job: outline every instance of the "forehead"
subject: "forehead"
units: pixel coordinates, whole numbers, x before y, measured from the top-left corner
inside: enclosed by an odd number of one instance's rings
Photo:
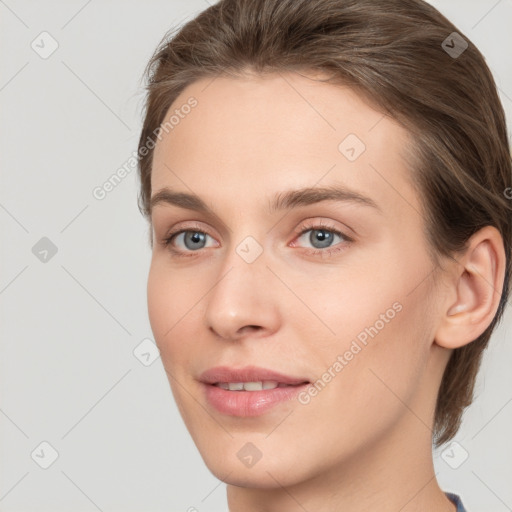
[[[279,73],[270,75],[254,75],[241,78],[221,77],[202,79],[191,84],[180,94],[166,114],[164,122],[173,116],[172,129],[162,132],[162,139],[156,144],[151,180],[153,193],[166,186],[200,195],[213,202],[242,197],[250,201],[252,196],[270,195],[274,191],[315,185],[346,185],[386,203],[400,216],[404,208],[419,207],[415,192],[410,185],[407,165],[402,155],[411,144],[408,132],[390,117],[372,107],[350,88],[327,83],[296,73]],[[192,101],[196,104],[193,108],[184,108]]]

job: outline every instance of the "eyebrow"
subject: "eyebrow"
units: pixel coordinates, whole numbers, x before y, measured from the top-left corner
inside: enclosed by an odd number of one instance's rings
[[[341,202],[347,202],[354,203],[373,208],[382,213],[382,210],[374,200],[346,187],[336,186],[329,187],[309,187],[277,193],[269,202],[269,213],[282,210],[287,210],[302,206],[306,206],[329,200]],[[164,187],[154,194],[150,201],[150,213],[156,205],[163,204],[167,204],[212,215],[217,216],[207,204],[198,195],[182,192],[174,191],[167,187]]]

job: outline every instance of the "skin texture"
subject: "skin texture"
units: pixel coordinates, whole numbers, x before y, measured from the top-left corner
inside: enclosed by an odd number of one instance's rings
[[[411,185],[403,153],[411,143],[405,129],[367,104],[351,89],[317,82],[312,75],[280,74],[239,78],[221,77],[199,80],[185,89],[170,109],[178,108],[194,95],[199,104],[156,144],[152,174],[152,195],[164,187],[200,196],[216,216],[162,203],[155,206],[152,215],[154,243],[148,283],[148,309],[151,326],[181,415],[209,470],[227,483],[229,511],[334,511],[455,511],[435,480],[431,449],[435,398],[451,350],[475,339],[491,321],[497,308],[504,269],[504,255],[500,236],[494,228],[486,227],[473,237],[466,253],[446,262],[444,273],[429,260],[419,197]],[[206,401],[197,377],[211,366],[260,366],[315,382],[346,352],[355,338],[397,303],[402,307],[306,406],[292,399],[253,419],[221,414]],[[353,202],[330,201],[269,213],[268,202],[277,193],[304,187],[324,187],[342,184],[372,199],[381,210]],[[342,232],[353,241],[335,236],[330,247],[317,249],[309,236],[318,224]],[[207,233],[205,248],[196,249],[180,235],[167,247],[163,239],[180,228]],[[348,134],[356,134],[367,149],[353,162],[337,148]],[[258,241],[263,253],[249,264],[235,250],[249,235]],[[262,459],[249,468],[236,455],[248,441],[257,447]]]

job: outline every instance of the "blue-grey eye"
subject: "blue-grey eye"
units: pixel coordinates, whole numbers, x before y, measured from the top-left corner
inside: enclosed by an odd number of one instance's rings
[[[332,244],[335,234],[329,230],[321,229],[311,229],[310,232],[309,240],[313,247],[318,248],[323,248],[328,247]]]
[[[176,236],[176,240],[183,236],[183,242],[186,249],[191,250],[196,250],[201,249],[205,247],[207,234],[202,232],[196,231],[184,231]]]

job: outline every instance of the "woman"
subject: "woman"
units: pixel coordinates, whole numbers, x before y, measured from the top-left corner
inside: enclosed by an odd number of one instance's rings
[[[148,65],[149,84],[144,123],[139,143],[140,209],[150,222],[153,253],[148,283],[148,306],[151,325],[180,413],[209,470],[226,483],[230,512],[251,511],[464,511],[459,496],[440,489],[433,469],[432,442],[440,446],[455,437],[464,408],[471,403],[475,379],[483,351],[505,307],[510,283],[511,213],[506,191],[511,189],[511,161],[504,114],[493,79],[481,53],[439,11],[419,0],[222,0],[164,39]]]

